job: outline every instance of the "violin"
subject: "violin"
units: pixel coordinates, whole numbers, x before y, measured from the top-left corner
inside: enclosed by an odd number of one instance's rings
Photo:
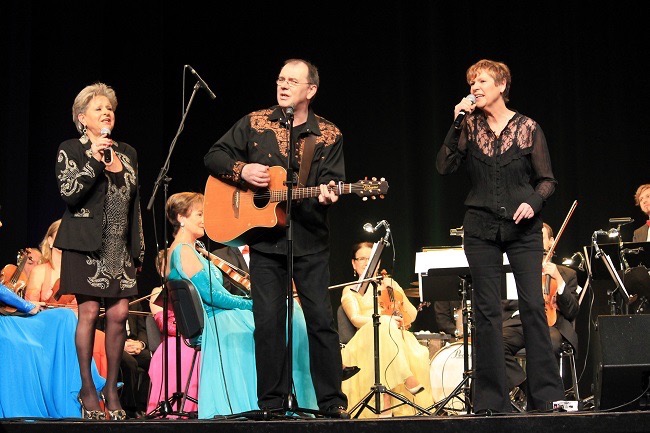
[[[553,326],[557,320],[557,306],[556,302],[557,290],[557,281],[547,274],[542,275],[542,291],[544,299],[544,305],[548,326]],[[544,258],[542,263],[542,267],[550,261],[554,254],[555,248],[565,228],[577,205],[577,200],[575,200],[572,205],[565,219],[552,244]]]
[[[408,314],[404,314],[404,295],[399,291],[384,283],[389,276],[385,270],[383,270],[379,273],[383,276],[381,290],[379,297],[379,304],[384,315],[395,315],[401,317],[403,321],[402,328],[406,330],[411,326],[413,319]]]
[[[26,264],[31,258],[29,251],[25,249],[18,250],[17,259],[17,265],[7,264],[0,273],[0,282],[19,296],[24,298],[27,281],[27,276],[24,271],[24,268]]]
[[[223,272],[225,276],[229,278],[236,286],[242,289],[247,293],[250,293],[251,288],[250,277],[248,273],[213,254],[206,250],[204,245],[201,241],[195,240],[195,246],[196,250],[207,259],[209,260]]]

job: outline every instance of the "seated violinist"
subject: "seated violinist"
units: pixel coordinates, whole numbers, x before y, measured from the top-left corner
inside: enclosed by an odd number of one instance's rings
[[[380,284],[379,350],[381,382],[387,388],[412,400],[417,404],[425,408],[433,404],[429,373],[429,350],[419,343],[408,327],[416,318],[417,310],[410,302],[397,282],[388,277],[383,277]],[[341,304],[347,316],[357,329],[355,334],[342,350],[343,365],[355,365],[361,368],[359,373],[343,382],[342,389],[351,405],[360,401],[371,389],[375,382],[374,353],[374,329],[372,316],[374,309],[372,284],[377,284],[372,281],[363,295],[355,291],[357,284],[346,286],[342,291]],[[351,261],[355,274],[362,275],[369,264],[373,243],[363,242],[353,245]],[[402,415],[415,415],[414,409],[406,405],[390,410],[392,406],[400,402],[395,400],[388,394],[383,394],[380,417],[386,417]],[[374,417],[372,412],[363,410],[359,417]],[[392,293],[396,302],[389,306],[388,293]]]
[[[22,417],[49,418],[81,417],[81,407],[76,397],[81,385],[75,345],[76,316],[70,309],[62,308],[41,311],[43,302],[30,302],[20,297],[4,285],[0,284],[0,303],[3,313],[12,312],[12,316],[0,314],[0,353],[2,353],[2,367],[0,373],[0,418]],[[91,367],[93,381],[97,392],[101,391],[105,383],[93,363]]]
[[[568,267],[554,264],[551,260],[545,260],[542,275],[550,275],[551,292],[556,291],[556,296],[550,299],[551,303],[547,316],[555,317],[554,325],[548,326],[553,350],[558,360],[562,343],[566,341],[577,351],[578,345],[578,337],[572,323],[579,312],[578,295],[581,290],[578,286],[576,272]],[[523,400],[526,392],[525,385],[526,374],[514,355],[524,347],[524,336],[520,313],[517,301],[503,301],[503,338],[506,363],[506,380],[512,396],[516,396],[517,400]],[[544,223],[542,229],[544,250],[548,251],[554,241],[553,230],[548,224]],[[546,277],[541,277],[543,283]],[[551,368],[558,368],[557,364]]]
[[[52,306],[58,306],[67,307],[76,305],[76,301],[73,296],[67,296],[58,297],[55,293],[58,289],[61,265],[61,250],[53,247],[54,240],[57,234],[61,220],[60,219],[53,222],[49,227],[43,239],[40,244],[40,249],[41,263],[33,268],[27,283],[25,299],[33,302],[36,301],[44,302]]]

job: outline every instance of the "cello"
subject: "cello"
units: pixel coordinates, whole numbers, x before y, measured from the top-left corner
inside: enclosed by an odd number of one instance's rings
[[[557,287],[557,283],[555,279],[552,279],[550,275],[546,274],[542,276],[542,291],[544,299],[544,307],[547,319],[548,326],[553,326],[557,320],[557,308],[556,303]],[[554,240],[544,258],[542,264],[542,268],[550,261],[554,254],[555,248],[563,232],[577,205],[577,200],[575,200],[572,205],[565,219]]]

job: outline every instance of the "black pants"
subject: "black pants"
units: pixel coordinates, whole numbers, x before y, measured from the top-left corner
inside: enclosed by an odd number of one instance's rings
[[[506,379],[502,326],[501,285],[503,253],[507,254],[516,282],[527,355],[528,377],[528,409],[543,409],[548,401],[562,400],[564,394],[558,370],[547,368],[555,363],[545,315],[541,284],[541,268],[543,249],[541,232],[526,235],[512,241],[492,241],[466,236],[464,240],[464,248],[470,268],[472,279],[473,308],[476,325],[472,343],[476,356],[473,411],[492,410],[509,413],[511,409]]]
[[[286,343],[286,331],[287,259],[285,255],[265,254],[252,249],[250,263],[255,330],[254,334],[257,365],[258,403],[260,408],[281,408],[283,400],[287,396]],[[336,332],[328,288],[329,282],[329,249],[315,254],[293,258],[293,279],[297,289],[306,321],[309,343],[310,369],[320,410],[326,410],[333,405],[347,407],[347,399],[341,390],[342,363],[338,333]]]

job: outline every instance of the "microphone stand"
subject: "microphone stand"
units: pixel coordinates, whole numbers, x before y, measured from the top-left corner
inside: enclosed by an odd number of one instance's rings
[[[403,403],[384,409],[389,410],[405,404],[417,410],[419,414],[432,415],[429,410],[418,405],[404,396],[389,389],[381,383],[380,354],[380,340],[379,336],[380,316],[378,304],[378,284],[373,284],[373,338],[374,360],[374,376],[375,382],[368,393],[356,404],[349,410],[350,418],[358,418],[365,408],[367,408],[376,415],[381,413],[382,394],[387,394]],[[373,251],[373,254],[369,261],[364,275],[375,275],[377,272],[381,255],[384,247],[390,245],[388,241],[390,234],[390,226],[383,220],[386,231],[385,236],[380,239]],[[363,295],[370,281],[377,279],[371,278],[364,278],[358,288],[358,292]],[[374,398],[374,408],[369,402]]]
[[[287,392],[281,409],[282,413],[299,413],[316,414],[325,415],[321,411],[299,407],[296,397],[293,392],[294,387],[293,372],[293,307],[294,303],[293,290],[293,219],[292,215],[293,189],[297,184],[294,174],[292,160],[295,154],[295,143],[293,131],[294,107],[287,107],[285,110],[286,118],[286,127],[288,131],[288,153],[285,185],[287,189],[286,216],[286,222],[287,268],[286,296],[287,300],[287,345],[286,352]],[[302,161],[305,163],[311,163],[311,161]]]
[[[185,413],[181,405],[186,398],[184,394],[181,390],[181,368],[180,337],[177,330],[176,341],[176,392],[169,398],[169,374],[168,325],[169,321],[168,314],[168,291],[166,286],[167,278],[166,273],[168,252],[167,248],[168,244],[167,224],[163,222],[164,259],[163,263],[164,267],[162,274],[163,330],[162,334],[164,339],[163,350],[163,374],[164,400],[160,401],[156,408],[146,415],[146,418],[166,417],[170,415],[191,418],[193,414]],[[153,192],[146,209],[151,211],[160,183],[164,184],[164,209],[168,196],[168,186],[171,179],[167,175],[173,150],[182,131],[191,105],[198,90],[201,86],[200,82],[196,82],[186,107],[184,107],[182,118],[176,133],[170,145],[167,157],[155,182]],[[173,403],[177,403],[177,411],[173,410]],[[197,404],[194,398],[186,397]]]

